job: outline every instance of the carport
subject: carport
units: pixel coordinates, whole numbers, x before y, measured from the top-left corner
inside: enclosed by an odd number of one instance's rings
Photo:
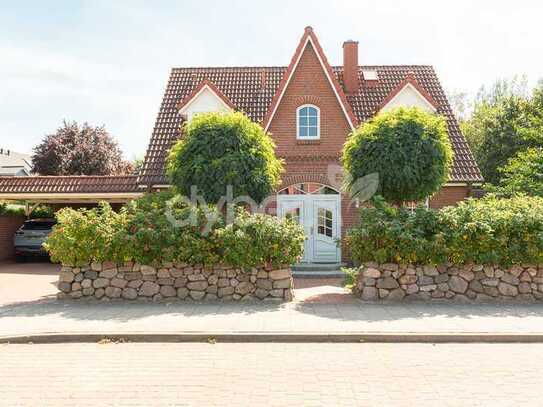
[[[0,202],[11,202],[25,205],[25,213],[27,217],[31,214],[33,209],[40,204],[50,204],[55,210],[64,207],[91,207],[102,201],[109,202],[114,208],[119,207],[123,204],[142,195],[146,189],[145,185],[138,187],[137,176],[40,176],[18,177],[0,177]],[[12,240],[15,232],[26,219],[22,217],[6,216],[0,215],[0,260],[8,259],[13,256],[13,245]]]

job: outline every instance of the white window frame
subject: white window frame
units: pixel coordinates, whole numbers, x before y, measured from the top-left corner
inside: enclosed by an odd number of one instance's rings
[[[297,107],[296,112],[296,136],[297,140],[315,140],[320,139],[320,109],[318,106],[311,104],[305,104]],[[303,137],[300,136],[300,124],[299,122],[300,118],[299,114],[301,109],[305,108],[306,107],[311,107],[316,109],[317,113],[317,135],[311,137],[307,136]]]

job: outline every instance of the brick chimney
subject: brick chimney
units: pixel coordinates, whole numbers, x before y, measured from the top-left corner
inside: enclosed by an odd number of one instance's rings
[[[349,94],[356,93],[359,88],[358,63],[358,42],[356,41],[349,40],[343,43],[343,76],[345,92]]]

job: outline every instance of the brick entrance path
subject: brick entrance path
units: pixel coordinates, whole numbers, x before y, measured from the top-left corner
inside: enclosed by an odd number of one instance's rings
[[[290,406],[494,406],[540,406],[541,375],[539,362],[543,357],[543,345],[538,344],[294,344],[112,344],[0,345],[0,404],[8,406]]]

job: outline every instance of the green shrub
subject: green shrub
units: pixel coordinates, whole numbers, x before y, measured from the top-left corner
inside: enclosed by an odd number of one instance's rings
[[[108,204],[101,204],[99,208],[75,210],[67,208],[57,212],[58,222],[45,244],[53,259],[64,264],[82,264],[98,261],[112,260],[119,263],[132,260],[142,264],[156,265],[165,262],[175,262],[191,264],[224,264],[239,267],[253,267],[265,264],[278,265],[295,263],[302,253],[304,238],[303,230],[298,224],[267,215],[259,214],[252,215],[241,209],[237,212],[233,225],[225,225],[222,215],[215,206],[203,207],[192,207],[177,195],[167,192],[147,195],[126,205],[119,213],[113,212]]]
[[[126,208],[129,219],[127,227],[128,244],[132,259],[142,264],[151,264],[164,261],[179,262],[185,262],[191,264],[205,263],[209,264],[218,262],[214,230],[222,225],[222,219],[216,209],[212,207],[206,208],[213,214],[216,221],[211,226],[209,233],[203,233],[207,222],[203,208],[190,206],[184,202],[177,196],[170,192],[162,192],[163,193],[150,194],[129,203]],[[192,216],[196,222],[190,222]]]
[[[3,202],[4,203],[0,203],[0,215],[5,216],[25,216],[24,212],[24,208],[22,205],[18,205],[10,204]]]
[[[303,247],[305,238],[301,227],[298,223],[288,220],[282,220],[265,214],[250,214],[241,208],[237,214],[235,222],[217,230],[217,236],[221,244],[223,261],[229,264],[244,264],[248,265],[269,264],[293,264],[303,253]]]
[[[97,208],[76,210],[71,208],[64,208],[56,213],[58,223],[54,227],[52,232],[48,237],[44,245],[50,254],[52,261],[70,265],[76,265],[87,264],[93,261],[115,261],[120,263],[130,259],[125,231],[128,219],[125,209],[117,213],[107,203],[103,202]]]
[[[357,279],[360,269],[358,268],[352,268],[342,267],[341,270],[343,274],[344,272],[345,278],[344,276],[343,286],[349,289],[352,289]]]
[[[343,162],[347,175],[347,188],[353,190],[353,184],[363,177],[378,173],[379,178],[377,192],[390,202],[415,201],[422,200],[436,192],[447,181],[453,156],[453,151],[448,137],[445,119],[443,117],[427,113],[417,108],[399,108],[389,112],[381,113],[363,124],[350,135],[343,149]]]
[[[393,207],[388,204],[380,197],[374,197],[373,202],[374,206],[361,209],[359,225],[349,231],[346,237],[346,241],[351,253],[353,260],[361,262],[367,261],[409,263],[439,263],[446,260],[446,256],[443,250],[444,246],[444,237],[441,232],[438,218],[439,212],[419,206],[413,211],[404,207]]]
[[[420,207],[412,211],[408,209],[391,207],[381,199],[376,199],[374,207],[361,209],[360,224],[348,232],[346,239],[354,260],[360,262],[368,261],[425,264],[437,264],[447,262],[462,264],[469,262],[507,266],[513,264],[530,263],[539,264],[543,263],[543,198],[523,197],[516,197],[509,199],[499,199],[493,195],[480,200],[469,200],[454,207],[448,207],[438,211]]]
[[[25,215],[25,209],[24,205],[20,204],[16,204],[0,203],[0,215],[9,216],[19,216],[23,217],[27,215]],[[52,218],[56,215],[53,210],[50,206],[44,205],[39,205],[35,207],[30,216],[30,218]]]
[[[543,198],[519,196],[507,199],[501,199],[491,195],[484,199],[478,200],[471,200],[454,207],[445,208],[440,211],[440,220],[448,234],[448,257],[453,262],[464,262],[489,263],[505,265],[526,263],[543,264]]]
[[[216,204],[227,191],[227,186],[232,186],[234,196],[248,196],[259,203],[274,191],[279,182],[282,169],[282,161],[276,158],[274,150],[275,146],[270,136],[266,134],[260,125],[253,122],[241,112],[231,113],[208,113],[196,115],[193,119],[186,123],[183,129],[183,137],[172,148],[167,161],[167,171],[171,181],[179,193],[190,197],[192,186],[196,186],[199,192],[208,203]]]
[[[42,204],[33,209],[32,213],[30,215],[31,218],[54,218],[55,216],[55,211],[50,206],[44,205]]]

